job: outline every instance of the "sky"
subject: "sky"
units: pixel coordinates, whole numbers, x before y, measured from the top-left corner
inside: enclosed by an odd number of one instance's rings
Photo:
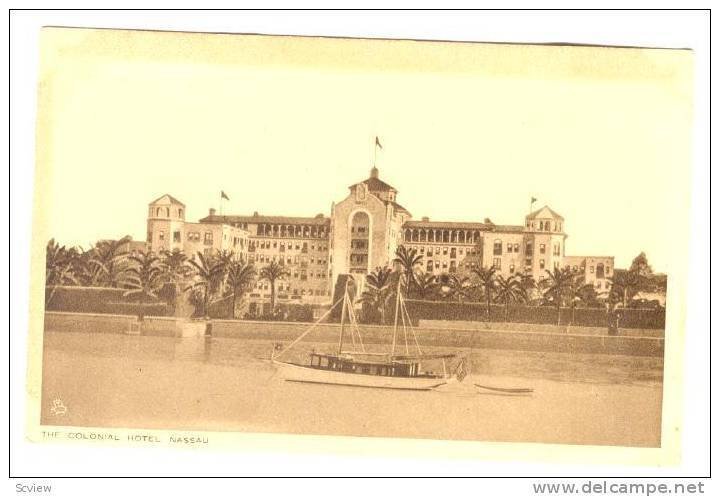
[[[45,28],[41,36],[36,193],[40,200],[35,222],[44,222],[47,233],[63,244],[87,246],[95,240],[129,235],[144,240],[147,203],[168,192],[187,205],[186,220],[195,221],[219,206],[221,189],[231,198],[223,205],[224,213],[311,216],[330,213],[331,203],[346,198],[348,186],[366,178],[373,164],[375,135],[384,147],[376,154],[380,177],[398,189],[398,201],[417,218],[450,221],[481,221],[487,217],[497,224],[523,224],[532,196],[565,217],[566,255],[616,256],[616,267],[625,267],[643,250],[656,270],[667,272],[672,268],[674,248],[687,227],[691,124],[692,51],[401,41],[389,41]]]

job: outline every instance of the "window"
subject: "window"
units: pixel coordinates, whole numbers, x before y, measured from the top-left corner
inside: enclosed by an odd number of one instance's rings
[[[560,244],[557,243],[553,245],[553,255],[558,256],[560,255]]]
[[[493,267],[500,271],[501,268],[501,258],[494,258],[493,261]]]
[[[173,234],[173,241],[176,242],[181,242],[181,235],[180,231],[175,231]]]
[[[208,248],[205,248],[203,252],[206,257],[208,257],[212,255],[212,249]]]
[[[558,269],[560,265],[560,262],[558,261],[554,261],[554,268]]]
[[[454,246],[450,251],[450,258],[456,258],[456,249]]]
[[[510,253],[513,251],[513,248],[511,243],[508,243],[507,246],[507,252]]]
[[[493,251],[493,255],[502,255],[502,244],[501,240],[495,240],[494,245]]]
[[[443,255],[447,255],[448,253],[448,249],[447,247],[443,247]]]
[[[513,252],[518,253],[519,253],[519,244],[517,243],[516,242],[513,246]]]
[[[159,231],[159,234],[158,239],[161,241],[165,240],[164,239],[164,231]]]
[[[539,261],[539,265],[540,269],[544,269],[545,267],[545,261],[544,259],[540,259]]]
[[[183,210],[184,209],[180,208],[178,210],[178,216],[181,217],[183,216]]]
[[[450,264],[449,271],[454,273],[456,270],[456,262],[457,261],[453,260],[449,262],[451,263]]]
[[[211,232],[205,232],[204,237],[204,243],[207,245],[212,245],[213,241],[213,233]]]
[[[510,273],[513,274],[514,274],[515,270],[515,268],[514,264],[510,264],[509,269]]]
[[[152,231],[148,231],[147,236],[147,242],[152,242]]]
[[[532,260],[530,259],[526,259],[525,262],[525,266],[529,268],[532,264]]]
[[[433,268],[433,262],[432,260],[428,260],[427,263],[426,271],[428,272],[432,272]]]
[[[541,254],[545,254],[545,244],[540,244],[539,247],[539,253]]]
[[[526,256],[532,256],[533,254],[533,247],[532,242],[527,242],[526,246],[525,251]]]

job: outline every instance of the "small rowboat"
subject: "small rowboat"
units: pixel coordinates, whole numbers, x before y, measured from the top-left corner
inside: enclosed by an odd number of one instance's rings
[[[506,388],[494,387],[478,384],[476,382],[475,386],[482,389],[506,394],[530,394],[534,392],[534,389],[530,388]]]

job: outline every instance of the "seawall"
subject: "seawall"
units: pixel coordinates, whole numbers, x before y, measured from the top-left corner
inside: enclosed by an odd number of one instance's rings
[[[497,329],[492,323],[493,329],[484,329],[484,323],[477,323],[480,327],[453,327],[451,322],[442,327],[424,325],[415,329],[420,346],[525,350],[533,351],[606,354],[640,356],[663,356],[665,339],[660,336],[644,336],[636,334],[622,334],[618,336],[607,336],[594,329],[591,333],[578,333],[579,328],[555,327],[535,331],[511,329]],[[56,312],[47,311],[45,315],[44,331],[63,332],[111,333],[139,333],[143,335],[177,337],[202,335],[205,331],[205,322],[163,317],[146,317],[139,328],[134,316]],[[312,325],[306,323],[229,320],[212,320],[211,333],[213,337],[289,342],[296,339]],[[362,325],[362,341],[367,344],[386,344],[391,342],[392,330],[389,326]],[[339,324],[320,324],[303,339],[310,342],[330,343],[337,342],[340,331]],[[347,344],[352,341],[346,327]],[[661,330],[656,330],[656,334],[661,335]],[[399,339],[404,342],[402,332]]]

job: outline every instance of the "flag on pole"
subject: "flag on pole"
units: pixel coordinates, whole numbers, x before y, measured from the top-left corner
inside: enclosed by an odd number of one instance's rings
[[[537,201],[538,200],[534,197],[531,197],[531,205]]]
[[[376,135],[375,145],[381,149],[383,149],[383,148],[380,142],[378,137]]]
[[[225,192],[221,190],[221,199],[224,199],[229,201],[229,198]]]

